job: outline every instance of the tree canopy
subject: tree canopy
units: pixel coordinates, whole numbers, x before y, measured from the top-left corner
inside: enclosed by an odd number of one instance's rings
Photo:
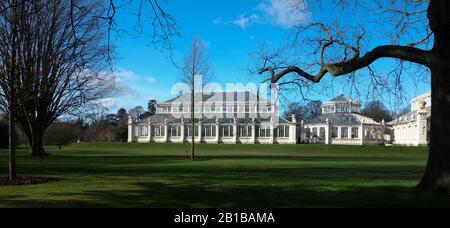
[[[362,111],[362,114],[373,119],[378,122],[383,122],[381,121],[389,122],[393,120],[392,112],[387,109],[384,104],[380,101],[370,101],[365,107]]]

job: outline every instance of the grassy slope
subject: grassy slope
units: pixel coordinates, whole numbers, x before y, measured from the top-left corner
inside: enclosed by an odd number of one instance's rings
[[[427,153],[425,148],[377,147],[326,146],[304,145],[200,145],[198,154],[211,160],[193,162],[176,159],[185,155],[190,145],[101,144],[78,144],[67,148],[62,152],[54,152],[52,156],[45,159],[43,175],[61,177],[62,181],[45,185],[10,187],[0,187],[0,207],[420,207],[424,206],[443,207],[450,207],[450,197],[414,193],[411,189],[418,183],[425,166]],[[19,173],[23,175],[41,175],[40,159],[21,154],[18,159]],[[0,175],[7,175],[7,151],[0,151]]]

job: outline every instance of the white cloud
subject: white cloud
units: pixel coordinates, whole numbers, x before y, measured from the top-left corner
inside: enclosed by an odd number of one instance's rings
[[[260,11],[270,19],[271,23],[278,25],[284,28],[290,28],[301,24],[309,21],[309,11],[307,10],[307,6],[306,1],[300,0],[265,0],[259,4],[257,8]]]
[[[244,14],[240,15],[234,20],[230,23],[240,26],[243,29],[245,29],[252,25],[256,23],[259,23],[259,19],[260,17],[255,13],[252,14],[248,16]]]
[[[238,25],[239,26],[243,29],[246,29],[249,25],[251,22],[249,18],[244,15],[240,15],[238,18],[233,21],[232,20],[232,24]]]
[[[118,96],[122,97],[128,100],[134,100],[139,97],[139,93],[138,92],[127,85],[120,79],[116,79],[115,84],[115,88],[117,92]]]
[[[141,76],[130,70],[121,69],[113,73],[116,77],[116,81],[120,84],[122,84],[118,86],[122,87],[126,87],[125,82],[130,81],[145,81],[151,84],[153,84],[157,82],[156,78],[151,76],[147,77],[145,77]],[[125,90],[129,90],[131,89],[127,89]]]
[[[115,72],[115,75],[122,79],[127,80],[139,80],[140,77],[132,71],[127,70],[123,69],[118,70],[120,71]]]
[[[116,108],[117,102],[114,98],[107,98],[99,100],[96,103],[102,107],[107,109],[111,110],[115,108]]]
[[[214,24],[220,25],[221,24],[227,25],[228,24],[232,24],[237,25],[243,29],[246,29],[252,25],[257,24],[271,24],[285,28],[289,28],[306,23],[310,20],[310,13],[308,10],[306,0],[262,0],[257,6],[252,14],[248,15],[244,14],[239,15],[235,20],[230,21],[226,21],[219,17],[214,20]]]

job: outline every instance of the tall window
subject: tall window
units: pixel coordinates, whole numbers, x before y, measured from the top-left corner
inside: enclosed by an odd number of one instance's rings
[[[352,127],[352,139],[356,139],[359,138],[359,128],[354,127],[353,129]]]
[[[319,129],[319,138],[321,139],[325,139],[326,137],[326,132],[325,127],[324,129],[323,127]]]
[[[277,137],[282,138],[288,138],[290,137],[289,126],[278,126],[276,133],[277,131]]]
[[[228,105],[227,108],[227,112],[229,113],[233,113],[234,111],[234,106],[232,105]]]
[[[233,126],[229,125],[230,126],[220,126],[220,136],[226,138],[234,137],[234,133],[233,130],[234,130]]]
[[[153,136],[156,137],[164,137],[165,135],[165,127],[163,126],[154,126],[153,129]]]
[[[148,135],[148,126],[139,126],[139,130],[138,135],[141,137],[147,137]]]
[[[185,136],[188,137],[192,137],[192,125],[188,125],[190,126],[185,126]],[[198,137],[199,133],[199,129],[198,126],[195,126],[195,137]]]
[[[259,138],[270,138],[272,134],[271,133],[271,127],[267,125],[263,125],[259,127]]]
[[[252,127],[250,126],[239,126],[239,137],[243,138],[252,137]]]
[[[172,137],[180,137],[181,135],[181,126],[170,126],[169,129],[169,135]]]
[[[314,138],[317,138],[318,136],[318,129],[317,128],[313,128],[313,133],[312,133]]]
[[[331,137],[334,139],[338,138],[338,134],[339,128],[338,127],[334,127],[332,128]]]
[[[341,138],[344,139],[348,139],[349,137],[349,129],[348,127],[345,127],[341,128]]]
[[[216,137],[216,126],[208,125],[210,126],[203,126],[202,129],[202,136],[206,138]]]

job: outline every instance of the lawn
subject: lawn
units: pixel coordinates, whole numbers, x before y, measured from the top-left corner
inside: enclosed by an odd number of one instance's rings
[[[198,155],[208,159],[194,162],[182,160],[189,149],[189,145],[173,145],[102,143],[94,144],[82,143],[65,148],[62,152],[49,148],[52,156],[44,158],[42,168],[40,159],[28,156],[22,150],[18,157],[18,170],[21,175],[49,176],[61,178],[60,181],[48,184],[31,186],[0,187],[0,207],[190,207],[359,207],[450,207],[450,196],[416,193],[413,189],[420,179],[426,164],[427,148],[330,146],[316,145],[198,145]],[[7,151],[0,152],[0,176],[7,176]]]

